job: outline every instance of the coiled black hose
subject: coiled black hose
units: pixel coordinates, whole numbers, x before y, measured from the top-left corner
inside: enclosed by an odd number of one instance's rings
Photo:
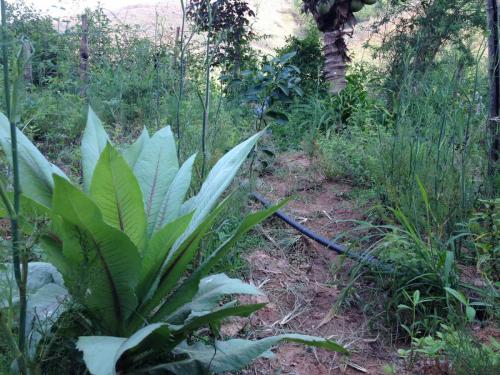
[[[367,263],[380,269],[387,272],[393,272],[393,268],[388,265],[383,263],[379,260],[368,253],[360,254],[351,252],[344,246],[333,242],[322,236],[317,234],[306,227],[300,224],[290,217],[281,211],[277,211],[274,215],[276,216],[301,233],[311,239],[319,243],[324,246],[329,250],[331,250],[348,257],[361,263]],[[252,192],[252,197],[266,207],[272,206],[270,202],[266,200],[263,196],[256,192]]]

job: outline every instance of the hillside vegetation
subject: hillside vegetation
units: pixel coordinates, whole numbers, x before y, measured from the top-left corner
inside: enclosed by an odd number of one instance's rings
[[[299,1],[175,0],[112,9],[105,4],[63,17],[44,13],[22,0],[2,1],[0,107],[0,374],[179,374],[426,374],[487,375],[500,373],[499,289],[500,283],[500,20],[496,2],[479,0],[303,0]]]

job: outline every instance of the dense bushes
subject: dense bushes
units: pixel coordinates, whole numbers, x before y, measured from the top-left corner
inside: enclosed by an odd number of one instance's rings
[[[377,136],[369,131],[364,131],[357,128],[344,130],[340,135],[333,132],[327,132],[325,136],[320,136],[317,140],[320,164],[327,178],[334,179],[345,179],[356,185],[368,187],[373,186],[374,178],[372,175],[372,171],[377,168],[378,159],[376,150],[377,146],[373,145],[372,140]]]
[[[391,265],[395,273],[386,273],[376,269],[354,268],[346,285],[356,287],[355,294],[345,290],[345,303],[353,297],[368,314],[378,316],[373,322],[375,329],[389,329],[395,339],[410,338],[410,342],[428,334],[435,335],[443,322],[459,328],[478,318],[475,311],[481,311],[481,319],[494,319],[498,314],[498,291],[494,284],[498,279],[498,251],[492,231],[498,231],[496,224],[496,204],[491,201],[479,203],[478,199],[483,195],[487,158],[486,124],[487,80],[483,45],[478,46],[469,39],[458,40],[453,38],[459,30],[443,31],[435,36],[460,45],[468,51],[449,49],[442,45],[430,56],[414,56],[422,45],[406,40],[415,50],[402,48],[402,36],[393,34],[381,51],[389,63],[379,69],[373,66],[352,67],[348,73],[348,87],[337,96],[332,97],[320,90],[291,107],[290,124],[276,132],[287,144],[297,148],[301,144],[305,151],[318,159],[323,172],[329,178],[347,180],[371,190],[374,206],[370,214],[373,223],[360,225],[348,238],[361,248],[365,248]],[[479,289],[463,281],[462,270],[465,265],[476,265],[485,286]],[[474,19],[461,20],[460,27],[471,22],[478,27],[477,6],[475,2],[463,8]],[[466,369],[470,362],[460,364],[450,349],[449,356],[460,366]],[[484,363],[486,367],[491,366],[491,355]],[[403,49],[412,56],[401,56]],[[418,62],[420,58],[425,59],[425,66]],[[449,17],[442,22],[454,23]],[[444,4],[436,0],[435,6]]]
[[[322,94],[326,93],[327,87],[323,72],[323,66],[324,62],[322,52],[322,48],[321,35],[315,26],[310,25],[306,30],[304,37],[291,36],[287,38],[285,46],[277,50],[277,54],[281,56],[291,53],[296,53],[290,61],[290,63],[297,67],[300,71],[299,75],[301,79],[303,92],[307,95],[315,94],[319,90]]]
[[[353,70],[348,76],[349,83],[345,91],[335,97],[317,97],[295,107],[292,122],[283,134],[312,134],[301,137],[306,141],[311,138],[317,145],[308,147],[317,151],[327,176],[333,178],[338,177],[351,179],[355,183],[371,186],[377,191],[382,203],[399,208],[421,226],[425,213],[416,179],[420,179],[427,192],[440,231],[444,236],[456,230],[456,224],[466,219],[480,191],[482,178],[485,172],[485,152],[484,144],[486,109],[484,96],[486,81],[480,66],[476,69],[452,68],[457,66],[454,55],[443,56],[440,66],[417,79],[409,75],[397,93],[375,91],[374,79],[363,69]],[[391,110],[385,103],[393,102]]]

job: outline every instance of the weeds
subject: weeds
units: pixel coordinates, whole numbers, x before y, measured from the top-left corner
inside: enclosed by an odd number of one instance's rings
[[[435,337],[431,336],[412,339],[412,350],[399,350],[399,354],[405,359],[408,368],[411,370],[415,367],[415,361],[423,362],[426,369],[430,371],[433,368],[441,372],[447,373],[451,371],[455,374],[460,375],[470,374],[479,375],[484,375],[496,373],[500,370],[500,347],[498,342],[494,338],[487,344],[481,343],[467,332],[460,330],[456,330],[443,324]]]

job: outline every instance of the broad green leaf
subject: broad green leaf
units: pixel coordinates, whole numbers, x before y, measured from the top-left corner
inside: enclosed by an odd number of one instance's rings
[[[120,347],[116,354],[114,359],[116,364],[120,360],[121,356],[125,354],[128,351],[135,348],[139,345],[149,336],[153,333],[158,330],[167,328],[168,333],[168,329],[166,325],[162,323],[157,323],[155,324],[151,324],[144,327],[136,332],[123,343]]]
[[[187,320],[185,325],[181,326],[171,326],[174,339],[177,339],[179,343],[198,329],[204,327],[218,323],[227,318],[232,317],[248,317],[253,313],[263,308],[266,304],[262,303],[260,304],[248,304],[236,306],[231,305],[227,307],[223,307],[212,311],[202,311],[195,313]]]
[[[21,194],[20,199],[20,211],[22,216],[29,218],[37,218],[48,215],[50,211],[48,207],[30,198],[23,194]],[[0,218],[8,217],[8,210],[0,199]],[[7,197],[12,203],[13,199],[13,192],[7,192]]]
[[[148,224],[148,234],[151,235],[156,227],[161,207],[170,186],[179,168],[174,137],[170,127],[166,127],[157,132],[151,139],[143,149],[134,167],[134,171],[142,191],[146,212]]]
[[[467,306],[466,307],[466,313],[467,319],[469,322],[473,322],[476,315],[476,310],[472,307],[469,305]]]
[[[156,230],[162,228],[165,224],[170,222],[179,216],[179,213],[185,197],[191,183],[192,168],[197,155],[193,155],[181,166],[170,186],[161,207],[156,224]]]
[[[83,262],[77,266],[88,273],[87,278],[88,284],[85,296],[85,304],[107,325],[110,332],[119,332],[122,324],[132,313],[137,305],[137,299],[134,292],[137,285],[140,268],[140,257],[137,249],[127,236],[123,232],[108,225],[103,220],[102,215],[93,201],[69,182],[55,175],[55,186],[53,208],[55,214],[59,215],[63,218],[64,242],[72,236],[69,246],[77,246],[82,251]],[[63,252],[66,256],[66,249],[63,248]],[[64,243],[64,247],[68,244]]]
[[[101,154],[95,169],[90,189],[90,194],[100,210],[106,223],[124,232],[140,250],[144,249],[146,238],[146,219],[141,191],[138,183],[131,169],[123,158],[109,143]]]
[[[143,131],[138,139],[126,149],[123,152],[123,156],[131,168],[133,169],[140,155],[144,148],[149,143],[150,137],[148,132],[146,128],[144,128]]]
[[[234,234],[214,251],[205,262],[200,265],[182,284],[173,294],[169,301],[159,310],[158,315],[161,318],[168,316],[183,305],[188,304],[197,292],[200,281],[202,277],[206,276],[219,261],[230,252],[235,243],[246,233],[259,223],[270,217],[284,205],[289,201],[286,200],[277,205],[247,216],[242,222]]]
[[[450,294],[455,298],[461,303],[465,306],[469,305],[468,304],[467,298],[464,295],[464,294],[459,291],[456,290],[451,288],[445,287],[445,291]]]
[[[219,306],[219,302],[225,297],[232,295],[264,295],[259,289],[238,279],[233,279],[224,274],[218,274],[209,276],[201,280],[199,286],[198,291],[191,301],[179,309],[171,316],[167,319],[169,323],[175,324],[179,324],[185,320],[191,313],[204,312],[210,311]]]
[[[77,343],[77,349],[84,353],[84,360],[91,373],[95,375],[116,375],[116,367],[120,360],[127,360],[127,353],[132,354],[140,345],[153,336],[158,332],[158,337],[153,337],[148,346],[144,348],[144,351],[138,350],[139,357],[141,352],[153,350],[157,351],[162,354],[173,348],[176,343],[180,343],[189,335],[199,328],[224,319],[231,316],[238,316],[245,317],[256,311],[264,306],[263,304],[257,304],[253,305],[233,306],[223,308],[195,317],[186,326],[172,327],[170,330],[167,325],[162,323],[151,324],[137,331],[128,339],[116,337],[96,336],[88,336],[80,337]],[[138,363],[133,356],[128,359],[129,364],[126,368]]]
[[[85,363],[92,375],[113,375],[117,374],[116,367],[122,356],[128,351],[138,347],[140,344],[156,331],[168,329],[165,324],[151,324],[137,331],[128,339],[119,337],[99,336],[83,336],[79,338],[76,346],[78,350],[82,351]]]
[[[212,169],[208,175],[199,192],[194,199],[191,199],[184,204],[181,209],[181,214],[195,210],[195,214],[186,234],[186,236],[196,229],[199,224],[208,214],[212,209],[222,194],[232,181],[240,167],[263,133],[259,132],[232,149],[221,158]]]
[[[256,341],[252,341],[240,339],[234,339],[226,341],[217,341],[212,345],[208,345],[198,342],[190,346],[185,342],[180,345],[176,348],[175,353],[179,355],[186,355],[188,359],[183,360],[153,367],[149,369],[149,373],[161,373],[161,371],[169,371],[178,375],[203,375],[209,372],[216,373],[220,373],[239,370],[245,367],[256,359],[262,356],[270,356],[270,349],[283,342],[294,342],[327,349],[348,355],[348,351],[334,342],[318,337],[296,334],[285,334],[266,338]]]
[[[79,338],[76,346],[78,350],[82,351],[85,364],[92,375],[109,375],[116,374],[115,366],[116,364],[115,357],[122,344],[126,342],[126,338],[102,336],[85,336]]]
[[[247,317],[256,311],[264,307],[266,304],[258,304],[236,305],[236,300],[210,311],[202,311],[194,313],[183,324],[177,325],[168,325],[169,331],[159,330],[154,333],[152,338],[151,343],[154,348],[163,350],[167,349],[171,350],[187,338],[192,336],[197,330],[203,327],[213,326],[214,324],[218,324],[225,319],[231,317]]]
[[[47,235],[41,238],[41,244],[45,254],[50,262],[50,263],[54,265],[63,276],[66,283],[66,275],[70,274],[73,270],[67,260],[63,255],[63,245],[60,239],[53,236],[52,237]]]
[[[54,184],[52,175],[56,174],[66,178],[65,174],[56,166],[50,163],[18,128],[16,131],[21,189],[24,195],[37,203],[47,207],[51,206]],[[11,166],[12,166],[10,125],[9,121],[4,115],[0,113],[0,144]]]
[[[109,141],[109,138],[100,120],[90,106],[89,107],[87,120],[87,124],[83,135],[81,147],[82,160],[83,178],[84,187],[87,192],[90,188],[91,182],[95,167],[103,150]]]
[[[153,296],[149,302],[148,300],[146,311],[142,311],[147,314],[161,302],[165,297],[169,295],[184,275],[189,265],[198,251],[200,242],[211,227],[213,223],[222,211],[228,201],[227,197],[199,226],[195,232],[190,235],[187,239],[183,241],[180,247],[176,249],[173,247],[167,257],[167,261],[162,265],[161,278]]]
[[[415,306],[419,304],[420,300],[420,292],[421,291],[417,290],[413,293],[413,301],[412,299],[414,306]]]
[[[160,230],[154,233],[143,255],[142,264],[137,292],[139,299],[142,301],[150,297],[149,293],[154,292],[155,288],[153,288],[154,281],[159,278],[159,272],[166,259],[168,253],[179,236],[184,232],[192,218],[192,213],[179,218],[168,224]]]

